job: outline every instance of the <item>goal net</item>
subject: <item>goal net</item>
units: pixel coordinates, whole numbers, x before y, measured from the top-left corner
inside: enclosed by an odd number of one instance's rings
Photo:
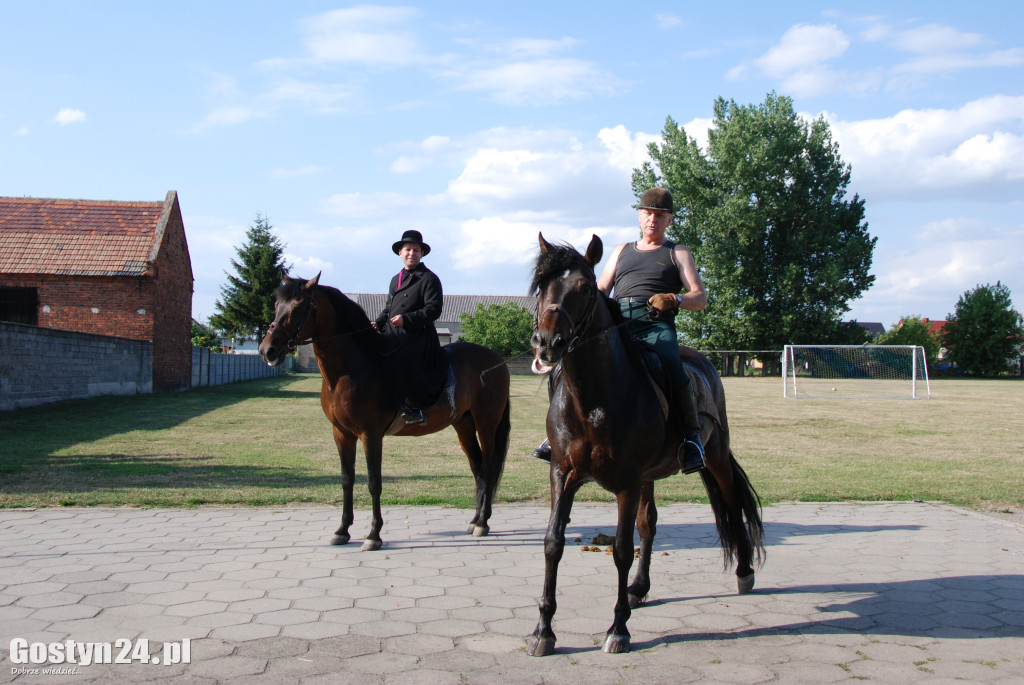
[[[825,345],[785,345],[783,356],[784,398],[850,399],[926,399],[931,396],[924,348],[920,346],[895,345],[830,346]]]

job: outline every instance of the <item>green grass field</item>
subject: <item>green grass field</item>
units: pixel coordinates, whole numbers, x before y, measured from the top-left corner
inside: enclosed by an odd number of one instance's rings
[[[0,414],[0,507],[87,506],[152,506],[336,504],[341,500],[340,472],[331,430],[319,407],[320,376],[300,375],[174,393],[72,401]],[[978,509],[1024,508],[1024,455],[1020,410],[1024,384],[1013,381],[933,380],[931,400],[784,400],[780,379],[727,378],[725,382],[733,450],[764,501],[940,500]],[[384,446],[384,503],[472,506],[473,485],[468,464],[451,429],[424,438],[386,438]],[[529,455],[543,437],[547,400],[545,381],[536,377],[513,377],[511,447],[498,497],[499,502],[548,502],[547,466]],[[656,491],[659,502],[707,501],[699,476],[678,476],[658,482]],[[355,494],[357,507],[369,505],[361,453]],[[577,500],[612,500],[595,485],[586,485]]]

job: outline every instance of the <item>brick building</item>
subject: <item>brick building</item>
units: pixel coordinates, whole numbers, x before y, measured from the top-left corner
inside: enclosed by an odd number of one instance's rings
[[[0,197],[0,320],[153,342],[153,389],[172,390],[189,387],[191,375],[191,309],[193,274],[177,193],[169,190],[163,202],[126,202]]]

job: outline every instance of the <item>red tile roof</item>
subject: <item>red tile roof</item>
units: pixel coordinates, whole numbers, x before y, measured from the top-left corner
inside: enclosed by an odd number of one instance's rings
[[[156,242],[159,237],[158,226],[165,209],[165,202],[126,202],[0,197],[0,274],[62,274],[71,275],[138,276],[146,272],[147,264],[155,259]]]

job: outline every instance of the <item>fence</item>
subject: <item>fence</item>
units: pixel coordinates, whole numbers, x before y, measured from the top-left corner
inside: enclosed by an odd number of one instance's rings
[[[191,386],[196,387],[217,385],[261,378],[274,377],[286,370],[284,366],[270,367],[259,355],[245,354],[230,354],[212,353],[208,348],[192,347],[192,363]]]
[[[0,412],[69,399],[78,399],[103,395],[132,395],[152,392],[153,347],[152,342],[37,327],[0,321]]]

